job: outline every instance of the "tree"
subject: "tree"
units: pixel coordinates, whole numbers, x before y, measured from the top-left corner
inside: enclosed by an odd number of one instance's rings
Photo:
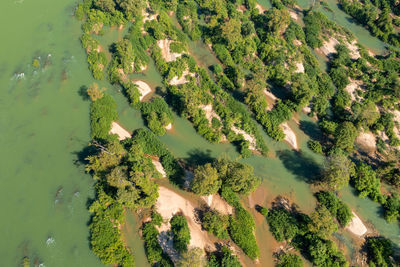
[[[283,253],[277,256],[278,260],[277,264],[275,265],[278,267],[301,267],[303,266],[303,262],[299,256],[294,254],[287,253]]]
[[[206,260],[203,254],[204,254],[203,250],[197,247],[195,247],[182,254],[182,258],[177,262],[176,266],[179,267],[194,267],[194,266],[198,267],[202,267],[206,266],[207,261]]]
[[[133,17],[141,16],[143,8],[145,8],[145,1],[139,0],[116,0],[116,1],[119,6],[123,11],[125,15],[128,19],[131,19],[133,14]]]
[[[335,140],[336,146],[346,151],[351,152],[353,151],[353,145],[356,138],[358,134],[358,132],[353,123],[349,122],[350,121],[346,121],[339,125],[336,129],[334,136],[335,134]]]
[[[242,194],[247,194],[253,191],[260,183],[260,179],[253,174],[253,167],[250,165],[232,161],[226,160],[218,160],[213,164],[219,172],[224,184],[230,187],[235,192]]]
[[[287,210],[283,208],[276,208],[269,211],[267,216],[267,220],[270,228],[269,228],[272,233],[277,241],[281,242],[285,240],[289,241],[295,237],[298,234],[299,230],[298,222],[293,214]]]
[[[338,228],[335,222],[333,221],[332,216],[328,209],[324,206],[320,205],[316,209],[311,215],[310,217],[312,222],[309,225],[309,230],[322,238],[329,238],[332,234],[332,233],[337,231],[339,229]]]
[[[369,262],[368,262],[370,266],[388,267],[393,266],[390,258],[393,254],[393,245],[391,241],[387,239],[380,237],[371,237],[366,240],[367,255],[368,257]]]
[[[229,225],[229,217],[225,215],[220,214],[218,211],[215,210],[205,211],[202,217],[202,224],[205,229],[213,234],[217,237],[221,239],[228,239],[229,237],[227,229]]]
[[[177,251],[182,253],[187,251],[187,247],[191,239],[190,232],[187,221],[185,217],[181,215],[175,215],[171,218],[170,222],[171,226],[171,230],[173,234],[173,243],[174,247]]]
[[[370,166],[363,163],[356,168],[356,175],[351,179],[354,183],[355,188],[360,192],[360,197],[364,199],[367,195],[373,200],[377,202],[381,201],[382,196],[380,190],[380,180],[377,176],[375,171]]]
[[[327,158],[323,172],[323,176],[322,181],[328,188],[334,190],[338,190],[347,185],[350,179],[350,176],[354,174],[355,170],[354,169],[354,165],[343,153],[339,153],[331,156]]]
[[[236,45],[242,41],[241,28],[241,23],[238,19],[231,18],[230,20],[221,25],[221,33],[222,37],[226,40],[228,50],[232,50],[238,46]]]
[[[112,0],[95,0],[94,2],[95,6],[102,10],[102,11],[112,13],[115,11],[115,2]]]
[[[223,246],[220,251],[217,251],[210,255],[209,261],[208,263],[208,267],[240,267],[242,266],[238,259],[236,255],[233,255],[231,249],[225,246]]]
[[[99,87],[97,83],[93,83],[87,90],[87,94],[88,94],[91,100],[92,101],[96,101],[98,99],[102,98],[104,95],[105,88],[99,89]]]
[[[221,186],[222,182],[220,178],[219,177],[217,170],[209,163],[206,164],[201,166],[198,166],[194,171],[194,176],[191,187],[192,187],[193,192],[199,195],[209,195],[217,193]]]

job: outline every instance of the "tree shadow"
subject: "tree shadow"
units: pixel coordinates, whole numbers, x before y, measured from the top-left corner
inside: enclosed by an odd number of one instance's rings
[[[78,93],[82,98],[85,101],[89,101],[90,99],[90,98],[87,92],[88,87],[84,85],[83,85],[79,88]]]
[[[80,151],[71,152],[76,156],[76,159],[74,161],[74,165],[79,166],[85,165],[87,162],[86,158],[91,155],[93,155],[98,152],[98,149],[94,146],[92,146],[90,145],[85,147]]]
[[[308,136],[312,139],[321,141],[323,139],[323,135],[320,129],[316,123],[314,122],[302,120],[301,119],[299,128]]]
[[[320,175],[322,170],[320,164],[316,163],[314,159],[308,156],[301,152],[292,150],[283,150],[277,152],[277,155],[284,165],[287,170],[294,174],[297,179],[303,181],[310,184],[315,182],[320,179]]]
[[[197,148],[190,150],[188,153],[188,158],[187,156],[184,160],[188,167],[195,167],[199,165],[204,165],[204,164],[213,162],[215,158],[211,156],[211,150],[209,149],[205,150],[205,151],[199,148]]]

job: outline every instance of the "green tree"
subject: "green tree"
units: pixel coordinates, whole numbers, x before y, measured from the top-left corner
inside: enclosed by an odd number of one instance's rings
[[[230,18],[229,20],[221,25],[221,33],[222,37],[226,40],[228,50],[232,50],[237,47],[238,43],[242,42],[241,27],[241,23],[238,19]]]
[[[369,165],[362,163],[361,165],[357,166],[356,170],[356,174],[353,176],[352,180],[356,189],[360,192],[360,197],[364,199],[367,195],[373,200],[377,202],[381,202],[382,196],[380,190],[380,180],[377,176],[375,171]]]
[[[393,256],[393,246],[391,241],[387,239],[380,237],[371,237],[366,240],[366,244],[368,260],[369,265],[373,267],[389,267],[393,266],[392,262],[390,258],[391,257]]]
[[[211,211],[205,211],[202,217],[202,224],[204,228],[205,229],[213,234],[217,237],[221,239],[228,239],[229,237],[227,229],[228,229],[229,223],[229,216],[223,215],[218,212],[219,211],[213,210],[209,210]]]
[[[200,166],[197,167],[194,171],[194,176],[191,187],[192,187],[193,192],[199,195],[209,195],[217,193],[221,186],[222,182],[220,178],[219,177],[217,170],[211,164],[207,163],[207,164]]]
[[[278,267],[301,267],[303,266],[303,262],[299,256],[294,254],[287,253],[283,253],[277,256],[278,261],[276,265]]]
[[[355,172],[354,168],[354,164],[343,154],[339,153],[340,154],[335,154],[327,158],[323,172],[323,176],[322,181],[327,187],[333,190],[338,190],[347,185],[350,179],[350,176],[354,174]]]
[[[336,129],[334,136],[335,134],[335,140],[336,146],[346,151],[351,152],[353,151],[353,145],[356,138],[358,134],[358,132],[353,123],[346,121],[339,125]]]
[[[104,95],[105,88],[99,89],[99,87],[97,83],[94,83],[87,89],[87,93],[91,100],[92,101],[96,101],[98,99],[102,98]]]
[[[187,247],[191,239],[190,232],[187,221],[185,217],[181,215],[175,215],[171,218],[170,222],[171,226],[171,230],[173,234],[173,243],[174,247],[177,251],[182,253],[187,251]]]
[[[203,254],[203,250],[197,247],[195,248],[189,249],[188,251],[183,253],[181,259],[177,262],[176,266],[179,267],[193,267],[195,266],[202,267],[206,266],[207,261]]]
[[[312,222],[308,225],[310,231],[316,234],[322,238],[329,238],[332,234],[332,233],[337,231],[339,229],[338,228],[335,222],[333,221],[332,216],[328,209],[324,206],[318,206],[314,212],[312,213],[310,217]]]

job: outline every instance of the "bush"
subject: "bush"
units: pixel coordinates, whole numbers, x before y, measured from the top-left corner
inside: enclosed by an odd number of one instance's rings
[[[187,222],[186,218],[184,216],[180,215],[174,215],[171,219],[170,223],[171,225],[171,231],[173,234],[173,243],[174,247],[177,251],[182,253],[187,251],[187,247],[191,239],[190,232]]]
[[[323,154],[323,148],[319,141],[313,140],[309,140],[307,143],[308,147],[314,152],[318,154]]]
[[[244,252],[247,255],[253,260],[259,257],[259,250],[256,239],[254,234],[255,228],[255,223],[253,218],[251,214],[246,210],[242,207],[235,207],[235,216],[230,218],[229,233],[232,239]]]
[[[150,102],[146,102],[141,104],[141,110],[147,124],[148,128],[152,131],[157,135],[162,136],[166,133],[165,127],[169,124],[173,122],[173,115],[168,105],[163,98],[156,97]]]
[[[319,202],[329,210],[332,215],[332,216],[336,217],[341,226],[344,227],[350,222],[353,216],[351,211],[350,208],[335,195],[331,192],[326,192],[322,191],[315,194]]]
[[[387,239],[380,237],[371,237],[366,240],[366,244],[365,245],[367,250],[368,262],[369,265],[374,267],[377,266],[384,267],[393,266],[392,264],[392,260],[389,258],[393,256],[393,245],[391,241]]]
[[[209,210],[211,211],[205,211],[202,217],[202,224],[204,228],[204,229],[213,234],[217,237],[221,239],[228,239],[229,237],[227,229],[229,225],[229,217],[225,215],[220,214],[218,211],[214,210]]]
[[[277,241],[281,242],[285,240],[289,241],[295,237],[299,232],[299,226],[297,220],[294,215],[290,212],[283,208],[277,208],[269,211],[267,218],[266,216],[269,226],[269,228],[272,233]]]
[[[303,266],[303,262],[299,256],[294,254],[287,253],[283,253],[277,256],[278,260],[278,261],[276,265],[278,267],[301,267]]]
[[[108,139],[110,128],[111,130],[111,122],[118,120],[118,115],[116,109],[116,104],[114,99],[108,94],[104,94],[104,96],[91,103],[90,110],[91,134],[92,138],[97,139]]]

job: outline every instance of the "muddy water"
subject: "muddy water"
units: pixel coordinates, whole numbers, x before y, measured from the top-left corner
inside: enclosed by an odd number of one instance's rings
[[[0,66],[0,146],[4,152],[1,157],[0,174],[1,181],[0,196],[5,216],[0,223],[0,238],[7,241],[0,244],[1,266],[16,266],[25,255],[47,266],[91,266],[102,266],[89,247],[87,223],[90,215],[87,211],[87,199],[93,197],[91,177],[84,174],[84,169],[77,161],[77,154],[89,141],[88,103],[83,100],[79,93],[81,86],[91,84],[93,80],[87,68],[86,57],[79,43],[80,25],[71,16],[75,1],[71,0],[52,1],[48,0],[26,1],[20,0],[0,2],[0,26],[4,35],[1,43]],[[310,212],[315,204],[309,185],[317,174],[322,159],[311,152],[306,147],[307,135],[315,135],[316,128],[306,116],[301,115],[299,128],[294,121],[288,123],[298,135],[301,152],[295,152],[282,142],[278,143],[263,135],[271,151],[271,157],[266,158],[255,155],[243,161],[253,165],[256,174],[263,178],[261,193],[255,196],[255,200],[267,206],[276,195],[285,195],[297,203],[304,212]],[[200,163],[227,153],[232,159],[240,156],[231,144],[210,144],[198,135],[187,120],[176,117],[173,131],[160,138],[178,157]],[[342,191],[343,199],[365,219],[371,222],[382,234],[398,243],[399,230],[397,225],[387,225],[381,218],[379,207],[367,199],[358,199],[350,189]],[[121,124],[131,131],[144,125],[140,112],[130,107],[119,88],[104,82],[99,82],[117,101]],[[125,231],[128,245],[133,249],[138,266],[147,266],[142,244],[138,235],[137,218],[128,215]],[[261,248],[263,263],[272,266],[272,249],[275,245],[274,240],[268,230],[265,220],[257,215],[257,237]],[[132,78],[143,79],[153,87],[162,86],[161,79],[151,61],[149,68],[142,74],[133,74]],[[196,58],[206,58],[205,67],[215,63],[213,56],[207,52],[207,46],[190,45]],[[114,29],[100,38],[105,49],[116,39],[121,38],[125,32]],[[40,63],[39,69],[32,66],[35,57]],[[378,44],[371,41],[371,48]]]

